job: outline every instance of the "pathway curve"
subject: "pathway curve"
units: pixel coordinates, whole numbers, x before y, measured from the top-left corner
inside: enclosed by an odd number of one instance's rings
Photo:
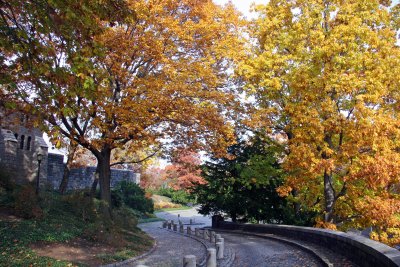
[[[185,237],[173,232],[170,232],[160,228],[162,222],[153,222],[151,223],[146,223],[138,225],[140,228],[154,238],[155,238],[157,245],[153,252],[142,258],[122,266],[136,266],[140,264],[153,267],[178,267],[182,266],[183,255],[195,255],[198,260],[204,257],[206,252],[205,247],[199,242],[193,239]]]
[[[278,241],[252,236],[241,235],[230,233],[221,233],[225,240],[226,246],[229,246],[230,250],[235,252],[236,256],[232,266],[235,267],[267,267],[310,266],[316,267],[323,266],[316,257],[301,249]],[[182,266],[183,255],[194,254],[199,260],[205,256],[206,250],[203,244],[196,240],[171,231],[160,228],[161,222],[150,223],[140,224],[140,228],[156,239],[157,243],[156,249],[148,255],[125,266],[135,266],[139,264],[143,264],[154,267],[178,267]],[[185,224],[189,223],[191,218],[197,225],[193,227],[206,227],[211,225],[211,218],[200,215],[194,208],[189,210],[171,211],[157,213],[157,216],[168,220],[181,221]]]
[[[263,267],[300,266],[318,267],[323,266],[315,257],[304,251],[295,247],[281,243],[281,242],[256,237],[241,235],[222,233],[226,243],[230,245],[236,252],[236,258],[233,265],[235,267]]]

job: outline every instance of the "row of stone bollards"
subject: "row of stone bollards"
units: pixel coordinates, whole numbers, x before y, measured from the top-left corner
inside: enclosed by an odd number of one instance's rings
[[[189,225],[186,229],[186,234],[191,235],[194,233],[194,236],[205,239],[213,244],[215,244],[215,248],[208,248],[207,250],[206,267],[217,267],[217,260],[224,259],[224,238],[222,238],[220,234],[216,234],[213,230],[194,228],[194,232]],[[183,267],[196,267],[196,256],[192,255],[186,255],[183,259]],[[173,220],[169,221],[164,221],[162,225],[163,228],[167,228],[174,231],[178,231],[178,225],[176,225]],[[179,221],[179,233],[185,233],[184,225]]]

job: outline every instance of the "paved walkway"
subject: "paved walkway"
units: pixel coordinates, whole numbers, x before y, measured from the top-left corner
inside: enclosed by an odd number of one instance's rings
[[[235,255],[235,261],[225,261],[234,267],[256,267],[307,266],[318,267],[322,265],[314,256],[296,247],[273,240],[250,236],[246,236],[227,233],[221,233],[225,240],[227,251],[231,251],[231,255]],[[160,228],[161,222],[139,224],[140,228],[156,239],[157,243],[157,247],[153,252],[139,260],[123,266],[134,266],[141,264],[153,267],[181,267],[183,256],[191,254],[196,256],[198,260],[204,258],[206,254],[206,247],[199,241],[165,229]],[[168,220],[181,221],[185,224],[189,223],[190,219],[197,224],[193,227],[203,227],[211,225],[211,218],[199,215],[194,208],[189,210],[174,211],[157,213],[157,216]]]
[[[204,257],[206,252],[205,247],[199,242],[191,238],[185,237],[173,232],[168,231],[160,228],[161,222],[140,224],[139,227],[150,235],[156,239],[157,245],[156,249],[149,255],[132,263],[122,266],[134,266],[141,264],[153,267],[178,267],[182,266],[183,256],[186,255],[195,255],[198,260]]]
[[[222,234],[226,243],[231,245],[236,253],[236,258],[233,265],[235,267],[263,267],[300,266],[318,267],[323,266],[315,257],[300,249],[284,244],[280,242],[256,237],[223,233]]]

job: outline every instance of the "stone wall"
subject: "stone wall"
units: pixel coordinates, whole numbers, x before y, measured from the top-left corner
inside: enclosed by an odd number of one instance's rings
[[[48,161],[47,178],[47,182],[49,186],[55,189],[58,189],[62,179],[64,170],[64,156],[59,154],[49,153],[48,156]]]
[[[0,164],[2,171],[10,174],[13,180],[20,184],[37,181],[38,169],[39,164],[36,156],[40,153],[43,157],[40,167],[40,183],[42,187],[45,184],[47,175],[47,160],[48,148],[41,134],[41,132],[34,128],[26,128],[22,126],[16,127],[17,126],[11,127],[10,125],[11,130],[3,128],[0,132]]]
[[[69,180],[67,190],[83,189],[90,188],[94,180],[94,174],[97,167],[85,167],[81,168],[75,168],[70,170]],[[48,182],[54,189],[58,188],[62,179],[64,168],[63,155],[54,154],[50,153],[48,157]],[[134,172],[130,170],[111,169],[111,187],[113,187],[118,183],[122,181],[130,181],[139,184],[140,182],[140,174]]]
[[[302,240],[315,243],[320,246],[328,248],[340,254],[345,255],[360,266],[371,267],[379,266],[386,267],[396,267],[400,266],[400,252],[386,245],[361,236],[349,234],[342,232],[308,227],[304,227],[284,225],[276,225],[268,224],[264,225],[250,224],[240,224],[218,220],[218,218],[213,218],[213,228],[217,228],[229,230],[240,230],[245,232],[262,233],[266,233],[289,238],[296,240]]]

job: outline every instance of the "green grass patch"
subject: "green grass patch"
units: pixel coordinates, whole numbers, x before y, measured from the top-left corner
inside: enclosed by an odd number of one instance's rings
[[[124,206],[117,209],[113,213],[113,222],[103,218],[100,211],[101,202],[89,199],[82,191],[70,195],[64,196],[49,192],[43,192],[35,207],[40,216],[29,219],[12,220],[0,217],[0,266],[86,266],[77,262],[70,262],[37,255],[29,246],[38,242],[55,243],[64,243],[79,237],[100,244],[106,244],[116,249],[116,253],[97,255],[97,259],[101,259],[102,264],[118,262],[137,256],[150,249],[154,243],[153,239],[136,227],[137,221],[134,211]],[[13,210],[13,203],[7,202],[7,210]],[[15,201],[21,200],[20,195],[16,195]],[[0,207],[6,207],[5,203],[0,203]],[[25,215],[30,210],[24,210]]]
[[[83,225],[78,222],[70,220],[68,217],[60,218],[48,216],[45,220],[38,221],[34,220],[25,220],[13,222],[0,221],[0,234],[1,238],[0,245],[0,266],[28,266],[32,265],[43,266],[66,266],[71,263],[46,257],[41,257],[37,255],[29,248],[29,244],[40,241],[57,242],[64,242],[82,234]]]
[[[184,206],[180,206],[182,207],[170,208],[164,208],[156,210],[154,211],[157,212],[162,212],[171,211],[186,210],[192,209],[194,207]]]

